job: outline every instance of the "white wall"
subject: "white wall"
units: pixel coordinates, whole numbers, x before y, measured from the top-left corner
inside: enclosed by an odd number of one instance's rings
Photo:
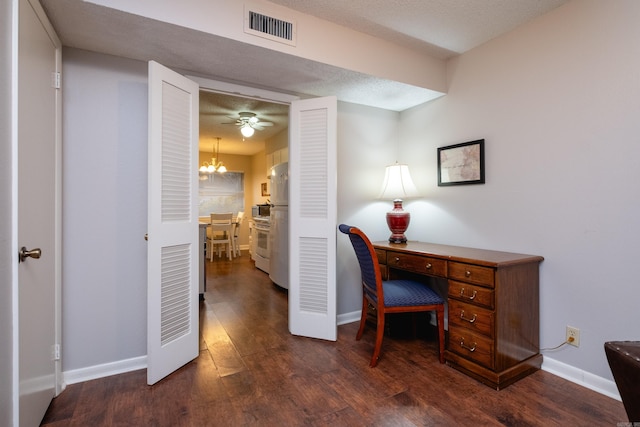
[[[395,162],[399,142],[397,137],[399,113],[375,108],[338,102],[338,145],[337,149],[338,161],[338,222],[360,227],[372,241],[388,239],[390,233],[386,224],[386,212],[393,208],[390,202],[377,200],[384,176],[385,167]],[[357,261],[348,237],[338,232],[337,243],[337,314],[342,315],[359,311],[362,305],[361,279]]]
[[[449,95],[401,114],[402,157],[410,166],[418,187],[424,192],[424,199],[406,205],[413,214],[409,237],[443,243],[542,255],[546,259],[541,265],[541,347],[553,347],[564,341],[566,324],[581,329],[581,347],[566,347],[544,355],[603,378],[612,378],[602,346],[608,340],[638,340],[640,287],[635,268],[640,254],[640,78],[640,1],[576,0],[511,33],[498,38],[449,62]],[[437,187],[436,147],[482,138],[486,140],[486,185]]]
[[[13,279],[12,268],[12,197],[12,179],[11,112],[12,48],[13,37],[12,12],[12,2],[3,0],[0,4],[0,142],[0,198],[0,343],[0,409],[0,425],[6,426],[11,425],[13,419],[12,406],[13,366],[12,362],[13,348],[12,342],[13,336],[12,283]]]
[[[147,218],[147,63],[71,49],[64,49],[63,54],[63,295],[62,319],[63,327],[63,372],[146,355],[146,245],[145,238]]]

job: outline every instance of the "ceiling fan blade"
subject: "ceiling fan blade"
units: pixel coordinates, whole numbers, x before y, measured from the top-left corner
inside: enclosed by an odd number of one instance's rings
[[[256,124],[259,126],[264,126],[268,127],[269,126],[273,126],[273,123],[271,122],[265,121],[261,121]]]

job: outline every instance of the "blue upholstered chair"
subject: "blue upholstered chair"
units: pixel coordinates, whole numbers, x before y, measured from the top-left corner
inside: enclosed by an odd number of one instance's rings
[[[411,280],[391,280],[383,281],[375,251],[370,241],[364,233],[358,228],[341,224],[338,229],[349,237],[360,265],[363,289],[363,303],[360,324],[356,339],[361,339],[364,331],[369,303],[375,308],[377,313],[376,340],[373,355],[370,364],[371,368],[376,366],[380,355],[385,323],[385,313],[392,313],[436,311],[439,341],[439,357],[440,363],[444,363],[444,299],[424,283]]]

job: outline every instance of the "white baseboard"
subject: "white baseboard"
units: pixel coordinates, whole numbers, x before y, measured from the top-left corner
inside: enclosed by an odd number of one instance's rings
[[[65,386],[71,384],[87,381],[95,379],[132,371],[142,369],[146,369],[147,365],[147,355],[138,357],[84,368],[63,372],[63,380]]]
[[[337,317],[337,323],[338,325],[342,325],[355,322],[360,322],[361,312],[360,310],[352,312],[343,314],[339,314]]]
[[[541,369],[545,371],[587,388],[614,399],[621,401],[620,394],[614,381],[603,378],[548,357],[544,355]]]

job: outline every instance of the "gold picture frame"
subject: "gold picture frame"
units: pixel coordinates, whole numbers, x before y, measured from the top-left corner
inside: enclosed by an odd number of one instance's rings
[[[268,191],[267,183],[265,182],[266,183],[261,183],[261,196],[265,197],[270,196],[270,193]]]

